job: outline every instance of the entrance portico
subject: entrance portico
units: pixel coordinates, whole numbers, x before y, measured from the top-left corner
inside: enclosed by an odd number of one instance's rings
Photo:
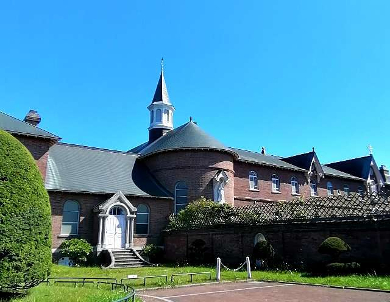
[[[97,249],[98,253],[105,249],[119,249],[123,248],[127,249],[133,247],[134,227],[134,219],[135,219],[137,210],[124,195],[120,190],[115,195],[98,206],[97,210],[99,219],[99,227]]]

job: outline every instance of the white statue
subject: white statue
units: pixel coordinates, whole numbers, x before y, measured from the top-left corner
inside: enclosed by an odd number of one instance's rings
[[[214,176],[213,181],[214,201],[215,201],[222,204],[223,203],[225,203],[224,188],[227,183],[229,180],[229,179],[225,171],[221,170]]]

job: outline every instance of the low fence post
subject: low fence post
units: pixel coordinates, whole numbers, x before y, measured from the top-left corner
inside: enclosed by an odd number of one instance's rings
[[[218,256],[217,258],[216,273],[216,280],[219,282],[221,278],[221,260]]]
[[[247,255],[246,259],[247,271],[247,278],[250,279],[252,278],[251,268],[250,259]]]

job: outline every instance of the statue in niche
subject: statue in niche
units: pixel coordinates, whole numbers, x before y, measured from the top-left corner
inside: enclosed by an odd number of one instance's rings
[[[217,172],[213,179],[213,189],[214,201],[221,204],[225,203],[224,188],[229,180],[228,176],[225,171],[221,170],[222,171]]]

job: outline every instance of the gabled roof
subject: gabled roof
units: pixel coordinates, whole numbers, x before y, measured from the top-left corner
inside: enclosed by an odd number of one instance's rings
[[[324,165],[338,170],[352,175],[367,180],[370,172],[371,163],[373,159],[371,154],[367,156],[341,161],[328,164]]]
[[[163,69],[162,68],[160,76],[155,92],[152,102],[153,103],[161,102],[167,104],[171,105],[171,104],[168,93],[167,88],[165,81]]]
[[[256,152],[245,150],[235,148],[231,148],[232,150],[236,152],[239,156],[238,160],[241,161],[252,163],[269,166],[299,171],[306,171],[303,169],[286,162],[282,160],[278,157],[277,156],[267,155]]]
[[[187,150],[191,149],[196,150],[213,150],[222,151],[230,153],[235,156],[237,156],[237,154],[217,140],[208,134],[203,130],[196,124],[191,121],[175,129],[170,131],[140,151],[141,156],[144,157],[152,154],[166,151],[177,150]]]
[[[49,132],[25,122],[8,115],[0,111],[0,129],[2,129],[13,134],[17,134],[21,135],[38,137],[56,140],[60,139],[59,137]]]
[[[138,162],[136,154],[67,144],[60,143],[55,145],[50,148],[46,174],[45,187],[49,190],[76,192],[99,193],[115,193],[119,191],[126,195],[169,197],[170,195],[152,176],[144,165]]]
[[[310,152],[301,154],[300,154],[288,157],[282,158],[282,160],[296,166],[306,170],[309,170],[315,156],[315,152],[313,151]]]

